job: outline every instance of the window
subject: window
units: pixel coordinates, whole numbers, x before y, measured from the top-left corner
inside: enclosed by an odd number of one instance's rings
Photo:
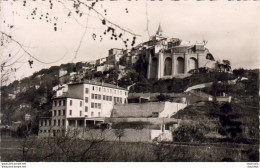
[[[89,92],[88,88],[85,88],[85,93],[88,94]]]
[[[60,126],[60,120],[58,120],[58,126]]]
[[[62,125],[65,126],[65,119],[62,120]]]
[[[59,106],[61,106],[61,100],[59,100]]]
[[[72,106],[72,100],[70,100],[70,106]]]
[[[93,85],[93,92],[95,90]]]
[[[82,107],[82,101],[80,101],[80,107]]]
[[[45,133],[46,133],[46,130],[42,131]]]
[[[103,95],[103,100],[107,99],[105,97],[107,96]]]
[[[122,103],[122,98],[120,98],[120,103]]]
[[[93,117],[94,116],[94,112],[91,112],[91,116]]]
[[[122,95],[122,91],[120,91],[120,95]]]
[[[115,101],[119,102],[119,97],[115,98],[118,100]]]
[[[61,110],[58,110],[58,116],[62,115],[61,114]]]
[[[63,106],[67,105],[66,104],[66,100],[63,100]]]
[[[85,112],[88,112],[88,106],[85,106]]]
[[[72,110],[70,110],[70,117],[72,114]]]
[[[94,103],[91,103],[91,108],[94,108]]]
[[[152,117],[159,117],[159,112],[152,112]]]
[[[106,92],[106,88],[102,89],[105,91],[103,92]]]
[[[56,126],[56,120],[52,120],[54,121],[54,126]]]
[[[82,111],[80,111],[80,116],[82,116]]]
[[[101,92],[101,87],[99,87],[99,92]]]
[[[65,110],[63,110],[63,116],[65,116]]]
[[[101,95],[98,95],[98,99],[101,100]]]
[[[85,103],[88,103],[88,97],[85,97]]]
[[[114,101],[116,104],[116,97],[114,97]]]
[[[54,106],[57,106],[57,101],[54,101]]]
[[[91,98],[94,99],[94,94],[91,94]]]
[[[96,93],[95,95],[95,99],[98,99],[98,95]]]
[[[98,109],[101,109],[101,103],[97,103]]]
[[[100,117],[100,112],[98,112],[98,116]]]
[[[54,110],[54,112],[53,116],[56,116],[56,110]]]
[[[97,103],[93,104],[95,105],[95,108],[97,108]]]

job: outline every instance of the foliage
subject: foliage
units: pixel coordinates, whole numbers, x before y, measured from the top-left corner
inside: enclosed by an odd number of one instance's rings
[[[119,60],[119,65],[126,66],[127,64],[126,59],[127,58],[123,56],[123,58],[122,56]]]
[[[20,142],[16,140],[12,143],[12,139],[2,139],[1,145],[3,152],[1,156],[2,160],[6,162],[11,161],[32,161],[36,162],[40,161],[53,162],[57,162],[66,161],[70,162],[74,161],[83,162],[117,162],[149,162],[153,161],[157,162],[162,161],[174,162],[179,161],[185,162],[190,161],[202,162],[211,161],[218,162],[229,159],[230,160],[243,162],[258,161],[258,145],[249,145],[243,144],[243,145],[231,143],[201,143],[181,142],[167,143],[133,142],[111,141],[103,141],[87,140],[66,136],[58,136],[54,137],[37,137],[39,138],[29,137],[26,139],[20,139]],[[13,147],[18,145],[29,151],[23,154],[20,149],[7,150],[6,147]],[[31,150],[36,148],[38,150]]]
[[[219,133],[222,135],[223,135],[234,138],[242,133],[242,129],[241,126],[242,122],[240,121],[235,121],[234,119],[238,118],[238,115],[232,114],[232,106],[228,103],[224,103],[220,108],[220,112],[219,118],[222,128],[219,129]]]
[[[161,94],[157,96],[157,99],[160,101],[164,101],[162,102],[167,101],[170,99],[170,96],[162,94]]]
[[[206,126],[201,122],[195,122],[189,121],[191,122],[187,122],[181,123],[181,124],[177,129],[173,131],[173,137],[174,141],[181,142],[193,142],[198,141],[196,142],[201,142],[207,132],[205,132],[206,128],[205,130]]]
[[[116,138],[117,136],[120,142],[121,138],[122,137],[125,135],[125,130],[120,128],[118,129],[114,129],[114,134],[115,132]]]

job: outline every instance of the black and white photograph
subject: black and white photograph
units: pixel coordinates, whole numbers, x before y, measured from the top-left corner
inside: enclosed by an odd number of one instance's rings
[[[0,0],[0,26],[1,37],[0,58],[1,62],[0,121],[0,158],[2,168],[11,164],[22,167],[22,163],[28,166],[33,162],[35,166],[47,163],[66,163],[73,162],[83,165],[100,162],[136,162],[141,163],[164,162],[171,168],[177,162],[190,163],[202,163],[210,162],[216,164],[224,163],[229,164],[243,162],[244,167],[255,166],[246,163],[259,163],[259,121],[260,117],[259,104],[260,30],[260,1],[190,1],[182,0],[178,1],[126,0]]]

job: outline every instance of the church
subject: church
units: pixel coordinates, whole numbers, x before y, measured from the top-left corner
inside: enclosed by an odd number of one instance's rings
[[[215,68],[216,66],[216,62],[214,58],[207,48],[205,48],[205,42],[199,43],[192,43],[183,41],[177,38],[169,38],[164,36],[161,26],[159,25],[158,29],[155,35],[151,37],[149,41],[140,44],[135,47],[131,50],[129,55],[130,57],[131,64],[134,64],[140,57],[144,58],[147,63],[147,68],[146,66],[147,71],[146,76],[149,79],[153,78],[160,79],[165,79],[175,77],[183,77],[187,76],[189,71],[200,68],[200,67]]]

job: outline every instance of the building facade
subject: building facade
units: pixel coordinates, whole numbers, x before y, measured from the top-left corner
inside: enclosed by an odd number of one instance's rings
[[[106,63],[109,64],[117,64],[115,63],[119,62],[120,58],[123,56],[123,50],[121,49],[113,48],[109,50],[108,53],[108,57],[106,57]]]
[[[110,117],[113,108],[115,104],[123,104],[128,103],[127,96],[128,98],[128,91],[125,89],[114,85],[101,82],[89,81],[84,81],[86,82],[68,84],[67,92],[62,92],[62,93],[57,90],[56,95],[53,97],[51,114],[50,116],[41,118],[39,122],[39,135],[42,136],[50,135],[53,136],[60,135],[64,135],[70,128],[81,127],[92,127],[99,123],[103,123],[107,117]]]
[[[214,58],[207,48],[205,48],[205,42],[199,43],[192,43],[183,41],[177,38],[170,38],[162,36],[162,30],[160,26],[157,31],[156,35],[152,36],[150,40],[138,45],[131,50],[129,54],[131,58],[126,59],[132,64],[135,63],[141,56],[146,63],[147,67],[146,66],[147,71],[146,75],[148,79],[152,78],[161,79],[183,76],[187,75],[190,70],[197,69],[201,67],[216,68],[216,63]]]

